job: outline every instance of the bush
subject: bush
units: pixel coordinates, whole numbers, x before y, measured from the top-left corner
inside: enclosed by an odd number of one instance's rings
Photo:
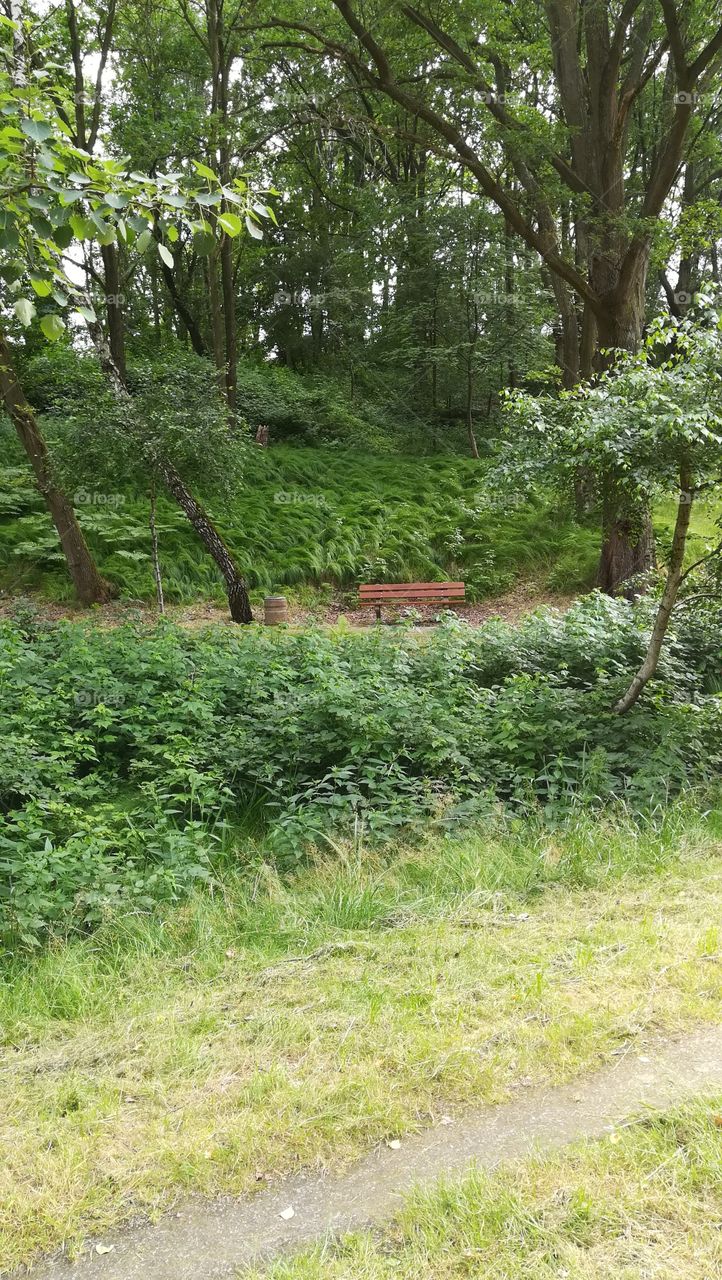
[[[719,627],[700,619],[693,631],[672,638],[657,678],[631,716],[616,718],[609,710],[644,650],[650,610],[594,595],[562,615],[542,611],[515,630],[498,622],[476,630],[452,618],[427,640],[381,631],[362,636],[338,631],[296,634],[225,628],[190,634],[165,623],[150,631],[129,626],[100,632],[78,624],[37,625],[32,618],[0,628],[0,810],[6,815],[2,838],[0,934],[27,941],[64,922],[86,927],[117,901],[146,905],[156,897],[179,895],[198,875],[208,874],[226,831],[256,824],[282,862],[302,857],[307,844],[344,834],[377,842],[436,822],[448,828],[501,804],[559,821],[574,807],[619,799],[639,810],[651,809],[689,783],[718,779],[722,763],[722,698],[705,693],[712,669],[720,670]]]

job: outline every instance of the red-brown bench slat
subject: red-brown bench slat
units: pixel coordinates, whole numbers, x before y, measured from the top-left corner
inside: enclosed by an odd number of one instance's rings
[[[406,594],[423,595],[464,595],[465,589],[464,583],[404,583],[400,584],[364,584],[359,587],[360,596],[401,596]]]
[[[442,582],[436,583],[363,584],[359,588],[359,598],[361,604],[371,605],[375,607],[377,619],[381,618],[381,605],[390,603],[409,604],[452,603],[465,599],[465,584],[461,582]]]

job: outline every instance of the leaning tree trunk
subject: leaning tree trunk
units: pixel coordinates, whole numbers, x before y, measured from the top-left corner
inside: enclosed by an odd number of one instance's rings
[[[160,477],[168,491],[182,509],[201,541],[218,566],[225,580],[230,612],[234,622],[246,624],[254,621],[246,584],[232,557],[230,552],[208,514],[188,488],[180,475],[170,461],[150,450],[148,442],[134,425],[132,417],[132,396],[114,361],[100,324],[96,321],[88,321],[88,328],[102,369],[108,379],[117,399],[129,409],[128,424],[149,464]]]
[[[47,447],[32,408],[26,399],[17,378],[10,353],[4,336],[0,331],[0,395],[6,411],[13,424],[34,472],[37,485],[57,532],[78,600],[85,605],[108,602],[112,595],[112,588],[99,572],[68,497],[52,480]]]
[[[691,473],[687,464],[683,463],[680,468],[680,496],[670,556],[665,584],[658,608],[645,658],[622,698],[618,701],[614,709],[617,714],[625,714],[637,701],[643,689],[656,672],[664,640],[683,576],[683,564],[694,493]]]

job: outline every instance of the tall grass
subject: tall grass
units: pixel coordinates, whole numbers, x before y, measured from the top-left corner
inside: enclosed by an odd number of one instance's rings
[[[593,581],[598,542],[596,528],[581,526],[551,498],[539,497],[515,504],[499,500],[485,478],[485,464],[459,458],[392,458],[337,449],[278,446],[250,451],[242,483],[228,501],[206,494],[208,504],[254,591],[328,583],[347,588],[362,580],[432,580],[463,577],[471,600],[507,589],[518,577],[554,577],[555,585],[568,590],[582,589]],[[54,597],[70,594],[55,535],[20,461],[0,475],[0,579],[7,587],[40,585]],[[145,599],[153,597],[147,503],[143,497],[126,492],[114,507],[95,500],[79,507],[78,515],[103,572],[113,579],[126,597]],[[167,596],[176,602],[223,595],[216,571],[176,507],[161,497],[159,504],[160,551]]]
[[[7,1042],[46,1022],[71,1022],[114,1017],[126,980],[140,988],[145,971],[149,984],[177,981],[179,964],[193,981],[212,982],[223,971],[229,953],[245,953],[249,960],[268,960],[313,950],[353,936],[423,921],[463,919],[482,910],[519,911],[549,888],[608,890],[616,883],[657,876],[687,862],[701,861],[722,847],[722,810],[689,796],[644,822],[617,805],[601,819],[581,812],[554,833],[541,821],[499,818],[458,837],[438,837],[415,847],[399,845],[371,853],[347,843],[336,845],[332,857],[319,853],[309,864],[287,875],[280,872],[261,842],[247,841],[218,873],[213,891],[194,891],[182,905],[113,913],[91,936],[72,938],[35,955],[6,958],[0,971],[0,1026]]]

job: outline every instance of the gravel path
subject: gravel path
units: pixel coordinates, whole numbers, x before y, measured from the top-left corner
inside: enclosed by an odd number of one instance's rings
[[[678,1041],[663,1041],[644,1055],[625,1054],[610,1067],[565,1086],[531,1092],[510,1103],[470,1112],[465,1117],[375,1150],[341,1176],[297,1176],[249,1200],[188,1201],[156,1225],[122,1231],[90,1246],[91,1251],[73,1267],[60,1257],[30,1271],[31,1280],[209,1280],[213,1277],[231,1277],[248,1264],[305,1245],[329,1233],[338,1234],[385,1221],[397,1211],[404,1195],[413,1185],[428,1184],[443,1175],[461,1173],[472,1161],[489,1170],[503,1162],[558,1148],[577,1139],[600,1137],[646,1109],[662,1110],[708,1090],[722,1090],[722,1027],[704,1028]]]

